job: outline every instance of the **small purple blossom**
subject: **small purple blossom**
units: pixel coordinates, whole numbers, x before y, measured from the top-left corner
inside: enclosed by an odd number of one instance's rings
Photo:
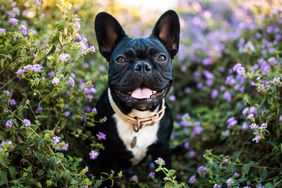
[[[23,125],[28,126],[32,125],[31,124],[30,120],[26,119],[25,119],[22,121]]]
[[[74,86],[75,82],[73,78],[71,77],[69,77],[69,82],[70,86]]]
[[[18,24],[19,20],[15,18],[10,18],[8,21],[9,26],[10,25],[14,25],[14,26]]]
[[[60,137],[58,136],[54,136],[52,137],[55,144],[58,145],[59,145],[60,141]]]
[[[138,179],[137,175],[133,175],[130,179],[132,181],[137,182],[138,180]]]
[[[221,188],[221,185],[217,184],[214,184],[213,188]]]
[[[103,133],[103,132],[99,132],[95,135],[97,136],[99,140],[105,140],[106,138],[106,134]]]
[[[3,35],[1,34],[6,35],[6,29],[4,28],[0,28],[0,35]]]
[[[53,77],[55,76],[55,73],[52,71],[48,73],[48,77],[52,78]]]
[[[207,172],[207,168],[204,166],[202,165],[198,167],[197,170],[198,174],[202,176],[206,176],[205,175]]]
[[[155,176],[155,172],[151,172],[148,174],[148,178],[154,178]]]
[[[249,128],[249,126],[247,122],[243,122],[242,126],[242,130],[245,131],[247,131]]]
[[[20,25],[19,28],[21,31],[22,35],[27,35],[28,34],[28,30],[26,26],[24,25]]]
[[[223,97],[227,102],[231,102],[232,98],[232,94],[230,92],[226,91],[225,91],[223,95]]]
[[[185,145],[183,145],[186,150],[189,149],[190,145],[190,143],[188,141],[183,144]]]
[[[68,62],[70,59],[70,55],[68,54],[63,54],[65,53],[59,55],[61,56],[59,57],[62,62]]]
[[[54,79],[53,77],[52,84],[57,85],[58,85],[59,81],[59,78],[55,77]]]
[[[19,79],[21,76],[24,72],[22,69],[19,69],[16,73],[16,75]]]
[[[245,68],[239,63],[238,63],[233,67],[233,71],[236,72],[237,72],[238,75],[243,75],[245,72]]]
[[[258,143],[259,143],[259,142],[262,138],[260,134],[261,133],[255,133],[254,132],[255,136],[252,140],[253,142]]]
[[[173,102],[177,99],[176,98],[175,95],[170,95],[169,98],[170,101]]]
[[[261,123],[260,129],[266,129],[267,127],[267,123],[263,123],[262,125]]]
[[[237,172],[234,172],[233,176],[235,177],[239,177],[241,175]]]
[[[250,114],[247,116],[248,117],[246,118],[251,120],[255,118],[254,114]]]
[[[5,125],[7,126],[5,127],[11,128],[13,124],[12,120],[7,120]]]
[[[94,160],[97,159],[97,158],[100,153],[97,151],[91,150],[91,152],[89,154],[90,159]]]
[[[78,41],[80,41],[82,38],[80,34],[78,32],[75,36]]]
[[[232,178],[228,178],[230,179],[227,179],[226,183],[228,187],[231,187],[234,182]]]
[[[193,175],[189,178],[188,182],[191,184],[195,183],[196,181],[196,177],[197,176]]]
[[[235,118],[236,117],[231,117],[227,120],[228,128],[229,129],[230,129],[235,126],[238,122]]]
[[[258,128],[257,124],[256,123],[252,123],[250,126],[251,129],[255,129]]]
[[[194,158],[196,154],[197,153],[193,150],[192,150],[188,152],[188,157],[190,158]]]
[[[32,70],[35,72],[41,72],[42,68],[43,67],[39,64],[36,64],[32,65]]]
[[[213,90],[210,95],[211,99],[216,99],[218,96],[218,90]]]
[[[59,151],[67,151],[69,147],[69,144],[65,144],[59,148]]]
[[[79,22],[75,22],[74,24],[77,31],[81,30],[80,29],[80,23]]]
[[[202,133],[203,129],[201,126],[195,126],[192,132],[192,135],[195,136],[200,135]]]
[[[165,163],[165,161],[163,159],[159,157],[160,158],[157,158],[154,162],[159,165],[164,165]]]
[[[67,112],[66,110],[65,115],[67,118],[70,114],[70,112],[68,111]]]
[[[90,48],[89,48],[91,53],[95,53],[95,47],[94,46],[90,46]]]
[[[10,101],[10,105],[13,106],[17,105],[16,104],[16,103],[15,99],[11,99]]]

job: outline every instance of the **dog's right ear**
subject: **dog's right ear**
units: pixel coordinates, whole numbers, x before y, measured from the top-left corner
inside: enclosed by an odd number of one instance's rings
[[[101,12],[96,16],[95,21],[95,30],[96,36],[98,43],[100,52],[108,61],[110,58],[110,56],[112,52],[116,46],[123,38],[127,36],[119,23],[114,17],[109,14],[105,12]]]

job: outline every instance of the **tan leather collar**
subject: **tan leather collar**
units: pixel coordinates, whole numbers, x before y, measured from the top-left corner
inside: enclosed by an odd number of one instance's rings
[[[123,119],[128,122],[132,124],[133,126],[134,131],[137,132],[144,126],[151,126],[156,122],[160,120],[161,120],[164,115],[165,111],[165,102],[163,98],[159,111],[147,117],[137,117],[139,116],[132,117],[125,114],[118,108],[112,97],[111,92],[109,87],[108,89],[108,96],[110,103],[111,106],[114,112]]]

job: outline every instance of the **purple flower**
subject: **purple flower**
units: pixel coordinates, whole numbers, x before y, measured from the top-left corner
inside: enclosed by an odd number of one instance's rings
[[[183,144],[185,145],[183,145],[186,150],[189,149],[190,145],[190,143],[188,141]]]
[[[0,28],[0,35],[3,35],[1,34],[5,35],[6,33],[6,29],[4,28]]]
[[[252,188],[249,186],[245,186],[242,188]]]
[[[97,159],[97,158],[99,154],[99,152],[97,151],[91,150],[91,152],[89,154],[90,159],[94,160]]]
[[[154,178],[155,176],[155,172],[151,172],[148,174],[148,178]]]
[[[28,126],[32,125],[31,124],[30,120],[26,119],[25,119],[22,121],[23,125]]]
[[[39,64],[36,64],[32,65],[32,70],[35,72],[40,72],[42,70],[42,66]]]
[[[247,122],[243,122],[242,126],[242,130],[245,131],[247,131],[249,128],[249,126]]]
[[[260,135],[260,133],[255,133],[254,132],[255,136],[252,140],[254,142],[259,143],[259,142],[262,138]]]
[[[99,140],[105,140],[106,138],[106,134],[105,134],[102,132],[97,132],[99,133],[95,135],[97,136]]]
[[[106,67],[103,65],[99,65],[99,67],[98,68],[101,73],[105,73],[106,71]]]
[[[223,97],[227,102],[231,102],[232,98],[232,94],[230,92],[226,91],[225,90]]]
[[[55,144],[58,145],[60,142],[60,137],[58,136],[54,136],[52,137]]]
[[[249,112],[249,108],[247,107],[248,108],[244,108],[242,112],[243,115],[246,116],[247,116]]]
[[[196,177],[197,176],[193,175],[189,178],[188,182],[191,184],[195,183],[196,181]]]
[[[192,150],[188,152],[188,157],[190,158],[194,158],[196,154],[197,153],[193,150]]]
[[[196,86],[198,88],[196,89],[202,90],[204,86],[203,87],[203,83],[199,82],[198,82]]]
[[[10,101],[10,105],[13,106],[17,105],[16,104],[16,103],[15,99],[11,99]]]
[[[36,2],[36,6],[39,7],[41,6],[41,4],[40,0],[37,0]]]
[[[262,125],[261,123],[260,129],[266,129],[267,127],[267,123],[263,123]]]
[[[78,41],[80,41],[82,39],[80,34],[77,33],[75,36]]]
[[[77,31],[81,30],[80,29],[80,25],[79,22],[75,22],[74,24]]]
[[[59,81],[59,78],[55,77],[52,81],[52,84],[57,85],[58,85]]]
[[[70,114],[70,112],[68,111],[67,112],[66,110],[65,115],[67,118]]]
[[[62,62],[68,62],[70,59],[70,55],[68,54],[63,54],[65,53],[59,55],[61,56],[59,57]]]
[[[170,101],[173,102],[177,99],[176,98],[175,95],[170,95],[169,98]]]
[[[212,59],[210,58],[205,58],[203,61],[203,65],[208,65],[212,64]]]
[[[90,48],[89,48],[91,53],[94,53],[95,51],[95,47],[94,46],[90,46]]]
[[[22,69],[19,69],[16,73],[16,75],[19,79],[21,76],[24,72]]]
[[[29,34],[28,33],[28,30],[26,26],[24,25],[20,25],[19,28],[20,29],[22,34],[25,35]]]
[[[239,177],[241,175],[237,172],[234,172],[233,176],[235,177]]]
[[[133,181],[137,182],[138,180],[138,179],[137,175],[133,175],[130,179],[132,181]]]
[[[69,84],[72,86],[74,86],[75,82],[73,78],[71,77],[69,77]]]
[[[256,129],[258,127],[256,123],[252,123],[250,126],[251,129]]]
[[[263,188],[265,187],[261,184],[259,184],[259,186],[258,184],[256,188]]]
[[[5,127],[11,128],[13,124],[12,120],[7,120],[5,125],[7,126]]]
[[[234,182],[232,178],[228,178],[230,179],[227,179],[226,183],[228,187],[231,187]]]
[[[200,126],[195,126],[195,127],[192,132],[192,135],[195,136],[200,135],[203,130],[204,129]]]
[[[249,114],[247,117],[247,119],[251,119],[250,120],[254,119],[255,115],[254,117],[254,114]]]
[[[282,122],[282,115],[280,115],[279,118],[279,122]]]
[[[249,113],[253,114],[257,114],[257,108],[252,106],[251,108],[250,106],[250,110]]]
[[[243,75],[245,72],[245,68],[239,63],[238,63],[233,67],[233,71],[236,72],[238,73],[236,74]]]
[[[205,176],[205,175],[207,172],[207,168],[204,166],[202,165],[198,167],[197,170],[198,174],[204,176]]]
[[[59,151],[67,151],[69,147],[69,144],[65,144],[59,148]]]
[[[226,77],[225,84],[230,85],[232,85],[236,83],[236,81],[232,75],[230,75]]]
[[[213,188],[221,188],[221,185],[217,184],[214,184]]]
[[[164,165],[165,163],[165,161],[163,159],[159,157],[160,158],[157,158],[154,162],[159,165]]]
[[[236,119],[234,118],[236,117],[231,117],[227,120],[228,128],[229,129],[233,127],[238,123]]]
[[[24,65],[23,71],[25,72],[32,71],[33,67],[33,66],[29,64],[25,66]]]
[[[48,77],[50,77],[50,78],[55,76],[55,73],[52,71],[48,73]]]
[[[15,18],[11,18],[8,20],[8,24],[11,25],[17,25],[19,21],[19,20]]]
[[[216,99],[218,96],[218,90],[213,90],[210,95],[211,99]]]
[[[206,70],[205,69],[204,73],[203,73],[207,80],[208,79],[213,79],[214,77],[214,76],[210,71]]]

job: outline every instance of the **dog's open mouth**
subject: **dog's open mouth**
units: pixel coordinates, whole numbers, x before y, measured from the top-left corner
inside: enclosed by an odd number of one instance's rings
[[[160,90],[153,90],[149,88],[145,87],[139,87],[133,90],[134,91],[126,92],[118,91],[119,93],[120,94],[129,99],[144,100],[153,99],[157,99],[165,96],[167,91],[168,87],[165,88]]]

